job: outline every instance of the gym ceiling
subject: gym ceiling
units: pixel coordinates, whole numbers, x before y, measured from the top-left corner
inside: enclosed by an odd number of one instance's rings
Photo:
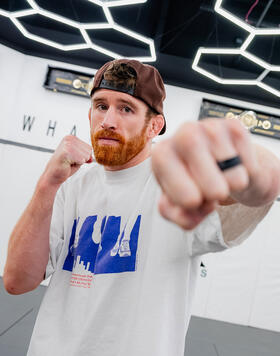
[[[248,31],[216,12],[214,8],[217,0],[147,0],[146,2],[127,5],[109,7],[113,21],[122,27],[142,36],[153,40],[157,59],[153,62],[146,62],[157,67],[166,83],[177,86],[257,103],[269,106],[279,107],[280,97],[269,92],[255,85],[227,85],[218,83],[192,69],[194,59],[199,48],[226,48],[239,49],[248,37]],[[26,54],[93,68],[97,68],[112,58],[104,54],[89,48],[77,50],[64,51],[30,39],[24,36],[8,16],[0,15],[0,43]],[[257,29],[280,29],[280,0],[223,0],[221,7],[239,19]],[[200,60],[200,67],[222,79],[254,80],[263,74],[264,68],[239,54],[222,55],[216,54],[204,54]],[[102,6],[97,5],[98,1],[106,4],[106,0],[97,0],[92,2],[88,0],[31,0],[42,9],[79,23],[106,23],[106,18]],[[86,43],[79,29],[38,14],[31,14],[27,16],[18,17],[19,24],[30,33],[45,39],[65,45]],[[116,30],[103,28],[87,30],[88,36],[96,45],[128,57],[139,56],[150,56],[150,49],[147,44]],[[272,66],[280,66],[280,31],[278,35],[255,35],[248,48],[248,52]],[[27,0],[1,0],[0,9],[10,13],[32,8]],[[280,71],[267,71],[263,79],[264,83],[280,92]]]

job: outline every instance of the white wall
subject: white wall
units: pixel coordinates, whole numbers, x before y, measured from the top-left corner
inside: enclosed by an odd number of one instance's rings
[[[269,214],[252,235],[242,246],[222,253],[203,257],[208,276],[199,278],[197,294],[194,306],[194,314],[201,316],[241,324],[265,328],[280,331],[280,264],[279,254],[280,248],[278,222],[280,215],[280,203],[276,203]],[[48,91],[43,86],[48,65],[71,69],[94,74],[94,70],[48,60],[26,56],[0,45],[0,78],[4,85],[0,86],[0,138],[17,142],[54,149],[64,135],[69,134],[75,124],[77,128],[77,136],[89,143],[87,114],[90,100],[80,97]],[[37,180],[51,154],[8,145],[0,144],[0,160],[1,164],[0,183],[0,205],[2,232],[0,239],[0,276],[3,272],[8,239],[12,229],[31,196]],[[160,140],[173,134],[182,122],[197,120],[202,99],[204,98],[274,114],[280,116],[280,110],[180,88],[166,85],[167,97],[165,105],[165,111],[167,122],[167,134],[156,140]],[[253,139],[267,147],[280,157],[280,142],[274,139],[252,135]],[[24,115],[34,116],[35,120],[31,130],[23,130]],[[46,134],[50,120],[57,123],[54,136]]]

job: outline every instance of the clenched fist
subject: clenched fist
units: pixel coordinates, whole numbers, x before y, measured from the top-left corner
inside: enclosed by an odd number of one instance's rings
[[[92,146],[84,142],[75,136],[70,135],[63,138],[52,157],[48,163],[45,170],[43,174],[45,181],[52,185],[60,185],[67,179],[71,176],[85,163],[90,163],[93,161],[92,154]]]
[[[162,194],[159,204],[160,213],[166,218],[186,229],[192,229],[203,220],[205,216],[215,209],[219,202],[227,200],[231,196],[246,191],[249,183],[259,173],[259,165],[255,148],[250,141],[249,134],[237,120],[208,119],[202,121],[183,124],[173,137],[157,144],[152,155],[152,164],[154,173],[162,189]],[[241,163],[223,171],[219,167],[217,163],[230,159],[237,156],[241,157]]]

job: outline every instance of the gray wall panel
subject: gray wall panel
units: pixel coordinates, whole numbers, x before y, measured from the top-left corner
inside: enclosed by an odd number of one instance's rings
[[[22,356],[26,355],[27,350],[39,307],[45,291],[46,287],[40,286],[34,291],[18,296],[10,295],[4,289],[2,278],[0,278],[0,356]]]

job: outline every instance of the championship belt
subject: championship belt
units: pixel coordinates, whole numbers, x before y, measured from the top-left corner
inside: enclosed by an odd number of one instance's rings
[[[44,85],[45,88],[52,90],[56,92],[62,92],[82,96],[89,97],[93,84],[93,76],[82,73],[56,68],[49,67]]]
[[[244,125],[244,127],[248,129],[248,130],[254,127],[258,124],[258,121],[256,113],[252,111],[245,111],[235,117],[236,118]]]
[[[275,117],[269,117],[268,119],[266,118],[258,118],[258,122],[257,126],[252,129],[251,132],[254,133],[258,134],[272,137],[280,139],[280,119]]]
[[[280,117],[269,114],[258,112],[251,110],[245,110],[239,107],[231,106],[227,104],[211,101],[207,99],[203,99],[199,115],[199,120],[210,118],[233,119],[238,119],[248,131],[252,133],[280,139]]]
[[[240,114],[235,116],[235,118],[239,120],[251,133],[259,134],[262,135],[276,138],[280,139],[280,119],[278,118],[266,115],[260,115],[262,114],[257,115],[254,111],[245,111]]]

